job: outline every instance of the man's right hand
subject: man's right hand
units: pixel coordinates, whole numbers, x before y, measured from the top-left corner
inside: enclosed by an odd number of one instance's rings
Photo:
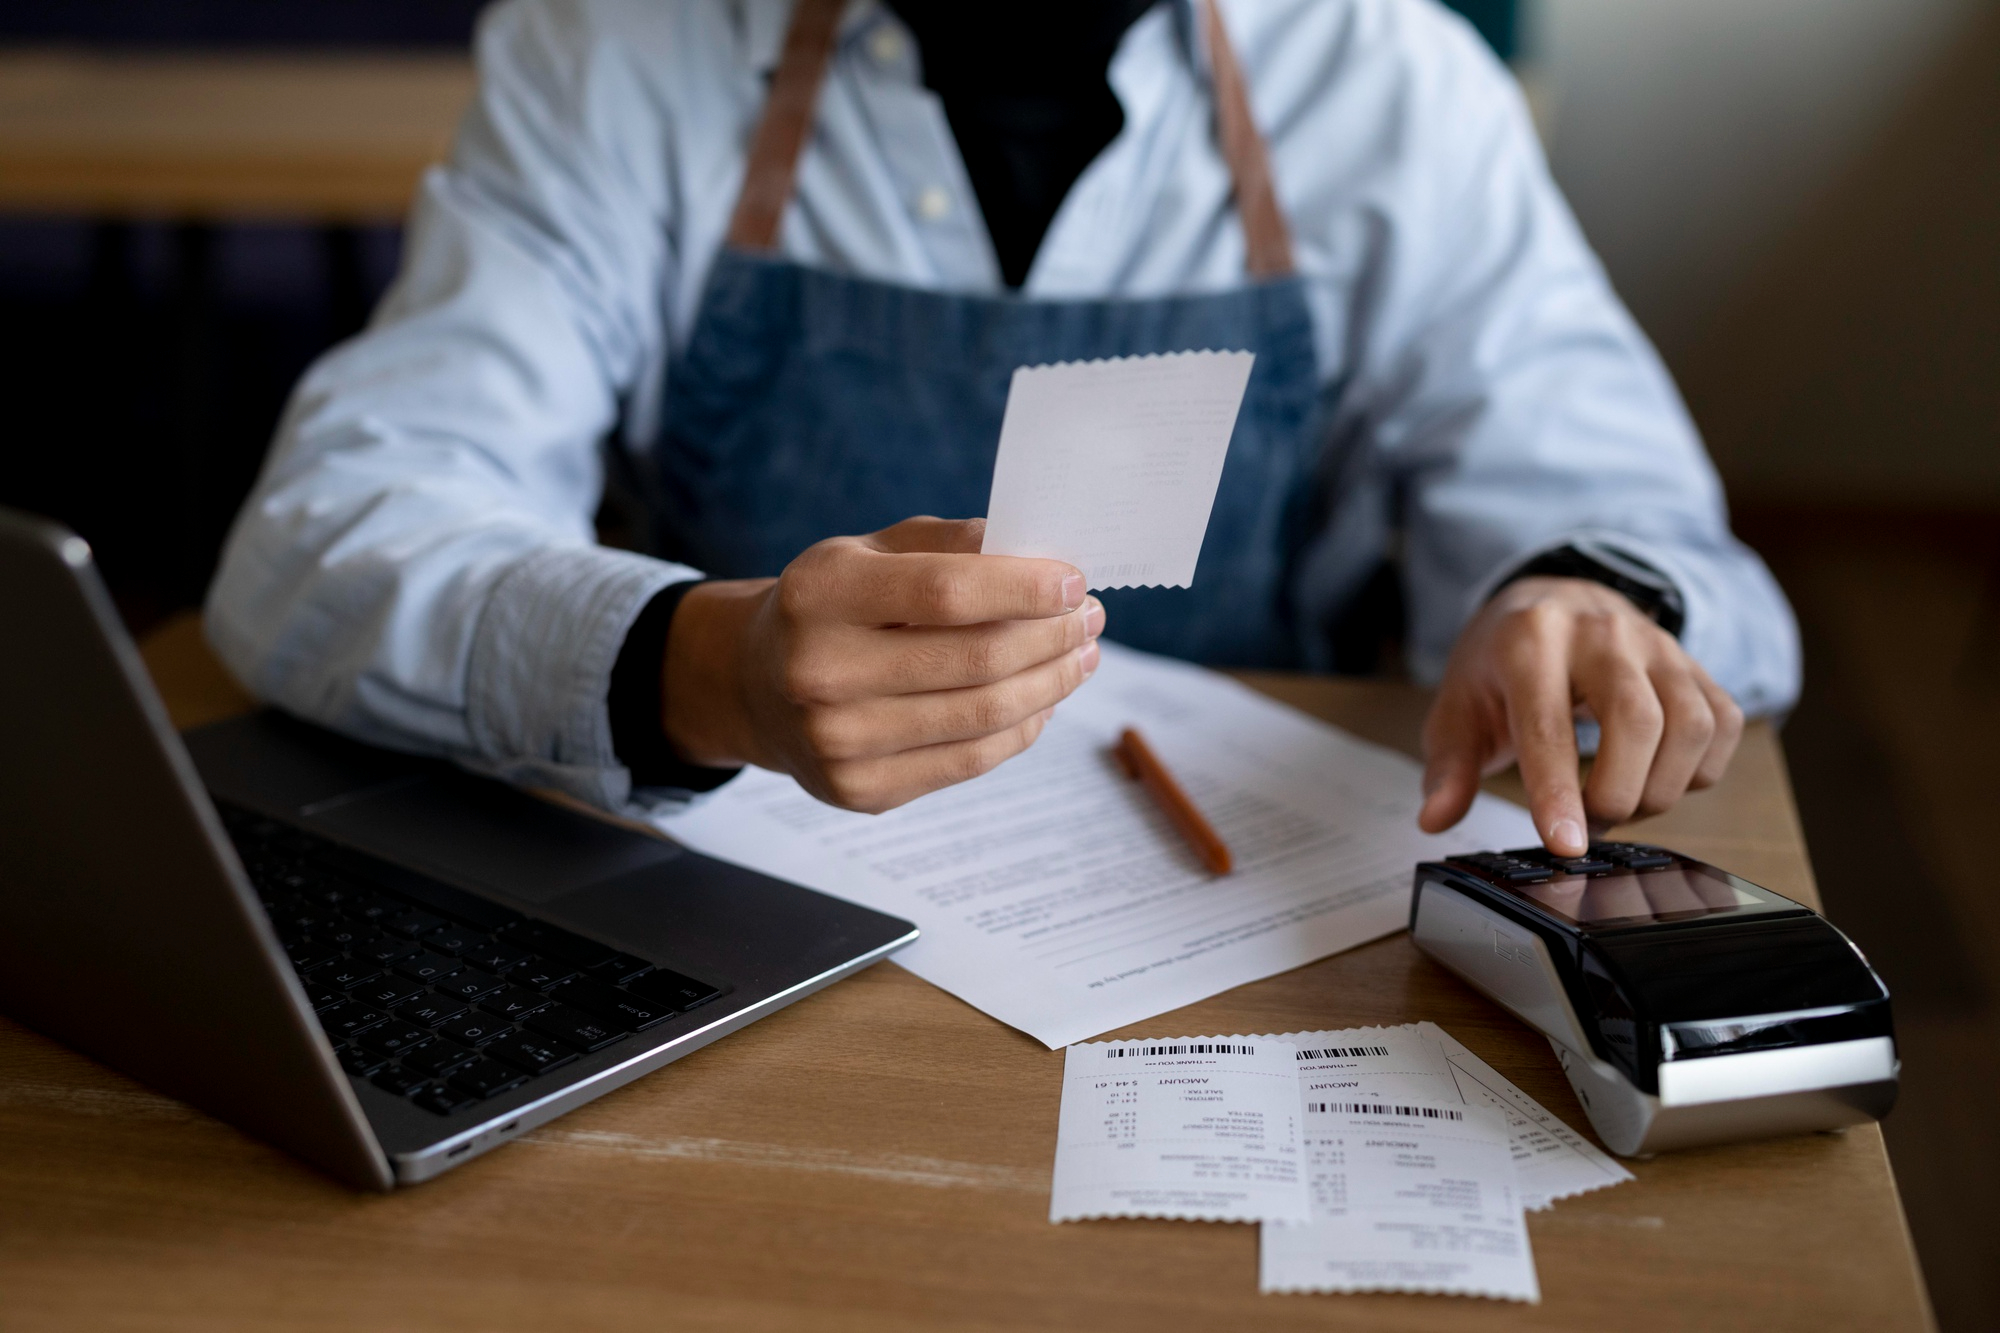
[[[979,555],[985,521],[913,518],[866,537],[831,538],[806,550],[775,579],[706,582],[688,591],[674,615],[663,670],[663,727],[676,752],[692,763],[721,767],[747,763],[790,774],[818,798],[844,808],[878,814],[933,790],[980,775],[1033,743],[1052,710],[1096,670],[1104,612],[1075,566],[1052,560]]]

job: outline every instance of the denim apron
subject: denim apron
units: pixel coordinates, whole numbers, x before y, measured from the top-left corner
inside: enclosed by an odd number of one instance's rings
[[[1201,0],[1221,147],[1230,167],[1248,244],[1246,285],[1223,293],[1136,299],[1050,301],[933,292],[807,268],[775,255],[778,230],[844,0],[798,0],[726,244],[712,266],[687,351],[668,365],[669,404],[654,452],[653,520],[661,551],[722,579],[775,575],[805,548],[830,536],[868,533],[914,515],[965,517],[985,512],[1011,372],[1023,365],[1202,349],[1249,350],[1256,355],[1191,588],[1104,590],[1108,638],[1212,665],[1295,667],[1310,657],[1288,592],[1313,524],[1321,395],[1311,322],[1244,87],[1212,0]]]

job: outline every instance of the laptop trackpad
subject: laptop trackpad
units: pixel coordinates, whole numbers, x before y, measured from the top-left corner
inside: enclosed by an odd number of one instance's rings
[[[489,890],[526,904],[541,905],[588,886],[680,857],[680,847],[575,813],[498,783],[452,773],[425,775],[309,808],[302,822],[379,856],[474,891]]]

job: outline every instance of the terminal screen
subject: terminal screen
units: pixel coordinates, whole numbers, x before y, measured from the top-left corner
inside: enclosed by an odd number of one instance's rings
[[[1582,929],[1626,928],[1640,925],[1674,923],[1726,915],[1746,915],[1798,910],[1799,905],[1707,866],[1683,863],[1675,866],[1626,874],[1588,876],[1560,873],[1545,883],[1508,886],[1509,891],[1533,902],[1547,912]]]

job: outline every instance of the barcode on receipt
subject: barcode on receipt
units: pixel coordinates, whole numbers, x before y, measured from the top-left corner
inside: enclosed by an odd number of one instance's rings
[[[1215,1043],[1187,1043],[1183,1044],[1159,1045],[1106,1049],[1106,1058],[1138,1057],[1193,1054],[1232,1054],[1255,1055],[1255,1046],[1243,1044]]]
[[[1365,1102],[1324,1102],[1306,1104],[1306,1111],[1316,1113],[1353,1114],[1373,1114],[1458,1121],[1464,1118],[1463,1112],[1446,1108],[1422,1106],[1403,1106]]]
[[[1348,1058],[1370,1056],[1387,1056],[1390,1050],[1385,1046],[1353,1046],[1304,1049],[1297,1052],[1297,1059],[1301,1061],[1334,1058]]]

